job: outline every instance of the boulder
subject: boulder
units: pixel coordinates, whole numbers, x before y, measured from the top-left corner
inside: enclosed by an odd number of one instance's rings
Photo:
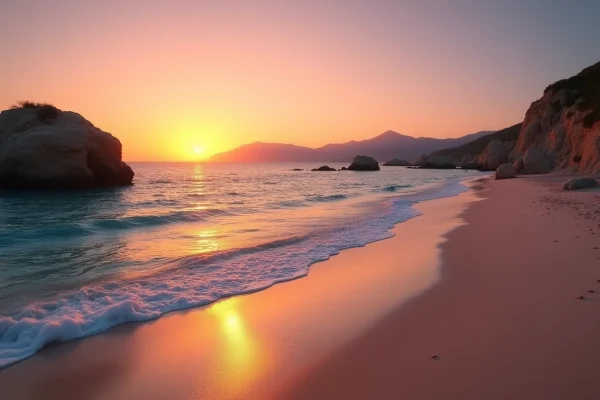
[[[513,162],[513,166],[517,174],[523,174],[524,170],[524,167],[523,160],[521,157]]]
[[[77,113],[60,110],[48,104],[23,103],[20,107],[0,112],[0,187],[31,188],[75,188],[128,185],[132,183],[134,173],[130,167],[122,161],[122,147],[120,141],[109,133],[102,131]]]
[[[522,160],[523,162],[523,170],[525,174],[545,174],[553,170],[553,162],[547,154],[537,147],[530,147],[525,153]]]
[[[357,171],[375,171],[380,170],[378,163],[374,158],[366,156],[358,155],[353,160],[351,164],[347,169]]]
[[[504,163],[499,166],[496,170],[495,177],[496,180],[503,179],[515,178],[516,176],[516,172],[512,164],[506,163]]]
[[[563,190],[577,190],[582,189],[595,188],[600,187],[600,183],[596,180],[592,178],[575,178],[570,180],[563,185]]]
[[[336,169],[328,166],[326,165],[322,166],[318,168],[314,168],[310,170],[312,171],[336,171]]]
[[[382,165],[387,166],[411,166],[412,164],[406,160],[395,158],[392,160],[387,161]]]

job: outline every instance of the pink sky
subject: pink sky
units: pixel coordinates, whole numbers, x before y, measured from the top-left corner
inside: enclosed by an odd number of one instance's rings
[[[598,56],[585,49],[600,48],[600,34],[589,7],[600,8],[592,2],[575,10],[565,1],[544,10],[536,0],[485,6],[476,1],[313,1],[295,2],[239,1],[111,1],[97,2],[24,0],[0,7],[3,16],[0,73],[0,107],[6,108],[18,100],[47,101],[62,109],[76,111],[122,140],[125,160],[188,160],[220,152],[251,141],[283,142],[314,147],[329,143],[369,138],[389,129],[414,136],[453,137],[486,129],[501,129],[522,120],[528,105],[540,96],[545,86],[596,61]]]

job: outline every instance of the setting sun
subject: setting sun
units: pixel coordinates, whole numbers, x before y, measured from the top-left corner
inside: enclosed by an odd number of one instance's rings
[[[204,152],[204,149],[203,148],[199,146],[195,146],[194,149],[193,148],[195,154],[200,155]]]

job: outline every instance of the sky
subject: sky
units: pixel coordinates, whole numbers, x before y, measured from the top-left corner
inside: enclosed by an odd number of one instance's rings
[[[0,109],[4,109],[19,100],[47,101],[62,109],[77,112],[121,140],[125,161],[157,160],[184,161],[199,159],[251,142],[280,142],[315,147],[331,143],[367,139],[390,129],[410,136],[455,137],[482,130],[502,129],[522,120],[530,103],[540,97],[547,84],[569,76],[600,60],[600,0],[454,0],[338,1],[318,0],[290,1],[114,0],[5,0],[0,5]]]

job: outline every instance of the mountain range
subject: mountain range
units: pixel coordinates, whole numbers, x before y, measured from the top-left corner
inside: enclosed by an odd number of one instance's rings
[[[281,162],[285,161],[296,162],[350,162],[358,153],[370,156],[381,162],[396,158],[410,160],[415,160],[421,156],[441,149],[460,146],[494,132],[492,131],[482,131],[455,138],[442,139],[422,137],[417,138],[405,135],[392,131],[387,131],[371,139],[335,144],[330,144],[317,148],[304,147],[291,144],[273,143],[265,143],[259,142],[243,145],[232,150],[214,155],[207,160],[214,162]]]

